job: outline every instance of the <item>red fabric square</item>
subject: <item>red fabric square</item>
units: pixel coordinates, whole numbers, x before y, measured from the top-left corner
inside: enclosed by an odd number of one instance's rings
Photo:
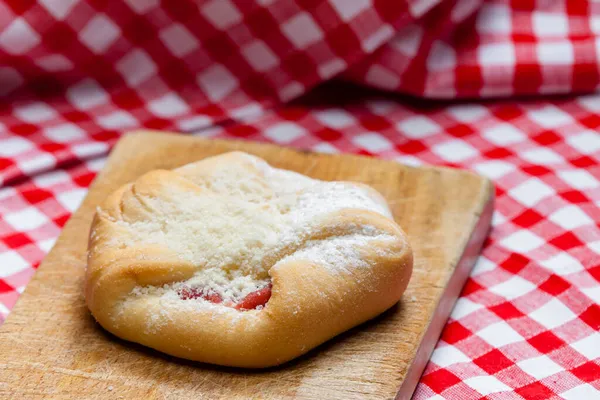
[[[541,289],[550,294],[556,296],[568,289],[571,285],[566,281],[562,278],[556,275],[551,275],[545,282],[540,285],[540,289]]]
[[[567,232],[549,241],[552,244],[560,249],[564,250],[568,250],[577,247],[582,246],[583,244],[580,239],[571,232]]]
[[[441,339],[450,344],[454,344],[472,335],[473,334],[458,321],[454,321],[447,324],[442,333]]]
[[[474,360],[475,365],[476,364],[485,371],[490,374],[496,374],[497,372],[514,365],[514,362],[508,359],[501,351],[497,349],[493,349],[493,350]]]
[[[516,308],[511,302],[505,302],[495,306],[491,307],[490,306],[490,310],[503,319],[506,320],[523,317],[525,314]]]
[[[592,382],[600,379],[600,365],[597,364],[597,362],[590,361],[571,370],[572,373],[580,379],[585,382]]]
[[[532,383],[517,389],[514,391],[524,398],[530,400],[546,400],[555,397],[555,393],[546,386],[539,382],[534,382]]]
[[[525,228],[531,227],[535,225],[544,219],[544,216],[533,210],[528,209],[513,220],[514,223]]]
[[[440,369],[438,370],[423,376],[421,382],[428,386],[437,393],[441,393],[445,390],[455,385],[462,380],[447,370],[445,369]]]
[[[565,346],[565,342],[550,331],[545,331],[533,337],[528,339],[527,341],[540,352],[545,354],[564,346]]]
[[[579,317],[582,320],[595,330],[597,331],[600,330],[600,306],[597,304],[593,304],[587,308]]]
[[[525,266],[529,264],[530,260],[526,257],[520,254],[512,253],[501,265],[504,269],[514,274],[519,273]]]
[[[16,249],[26,245],[32,243],[31,238],[24,233],[16,233],[5,237],[1,238],[2,242],[4,242],[9,248]]]
[[[34,204],[38,203],[45,200],[53,197],[52,193],[42,189],[38,189],[34,188],[35,189],[31,189],[23,191],[22,194],[23,198],[25,198],[29,203]]]
[[[6,293],[10,291],[13,291],[14,289],[2,280],[0,278],[0,294],[2,293]]]

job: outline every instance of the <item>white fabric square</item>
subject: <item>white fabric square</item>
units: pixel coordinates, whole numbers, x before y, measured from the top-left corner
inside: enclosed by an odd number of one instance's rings
[[[119,37],[121,33],[119,27],[103,14],[96,14],[86,25],[79,34],[81,41],[96,54],[100,54],[105,52]]]
[[[80,110],[89,110],[100,105],[107,103],[109,98],[108,95],[103,88],[99,86],[95,80],[87,78],[68,88],[66,95],[67,98],[73,106]]]
[[[347,22],[351,20],[359,14],[365,10],[369,9],[371,5],[371,0],[355,0],[351,1],[343,0],[330,0],[330,4],[335,10],[343,21]]]
[[[600,358],[600,332],[594,332],[589,336],[578,341],[570,345],[574,348],[574,349],[590,360],[592,360]]]
[[[592,154],[600,150],[600,135],[595,131],[588,130],[581,133],[567,137],[566,142],[571,146],[580,152],[587,155]]]
[[[12,21],[9,25],[0,32],[0,47],[10,54],[17,55],[25,54],[27,52],[40,43],[40,37],[36,31],[32,29],[30,25],[22,18],[18,17]]]
[[[450,106],[447,110],[456,120],[467,123],[474,122],[488,115],[489,115],[489,110],[485,107],[481,105],[475,104],[467,104],[465,105],[458,105]]]
[[[531,207],[543,199],[555,193],[552,189],[540,180],[536,178],[531,178],[521,184],[509,190],[508,193],[516,200],[527,207]]]
[[[242,15],[230,0],[211,0],[201,7],[201,12],[213,25],[222,30],[230,27],[238,23],[242,20]]]
[[[527,112],[528,117],[534,121],[539,125],[545,128],[557,128],[563,125],[573,123],[573,118],[568,114],[562,111],[558,108],[554,106],[547,106],[540,109],[532,110]]]
[[[1,139],[0,152],[0,156],[5,157],[12,157],[18,155],[27,151],[34,147],[32,143],[28,140],[19,136],[14,136],[10,137]]]
[[[179,121],[178,124],[181,129],[187,132],[192,132],[206,127],[210,125],[212,121],[212,119],[206,116],[199,115],[184,119]]]
[[[323,142],[316,145],[312,148],[313,150],[321,153],[332,154],[339,153],[339,150],[335,147],[328,143],[324,142]]]
[[[386,115],[391,112],[397,107],[397,103],[392,101],[379,99],[380,100],[372,100],[367,102],[366,104],[368,108],[373,114],[380,115]]]
[[[183,57],[199,47],[199,42],[189,30],[179,23],[176,23],[164,29],[159,32],[159,36],[161,40],[170,51],[177,57]]]
[[[581,106],[590,111],[596,112],[600,112],[600,94],[589,94],[591,95],[580,96],[576,98],[576,100]],[[598,40],[597,43],[598,45]]]
[[[423,161],[413,156],[407,155],[402,155],[404,156],[399,156],[394,158],[395,161],[402,164],[409,166],[417,167],[423,165]]]
[[[573,170],[559,171],[557,174],[562,180],[572,187],[582,190],[587,189],[594,188],[599,186],[599,181],[593,177],[590,173],[582,169],[575,169]]]
[[[0,188],[0,200],[6,199],[14,196],[18,193],[17,192],[13,187],[2,187],[4,188]]]
[[[310,14],[306,12],[301,12],[281,25],[281,27],[283,32],[295,47],[299,49],[303,49],[322,39],[323,37],[323,32],[320,28],[314,21]]]
[[[451,318],[458,320],[480,309],[484,308],[482,304],[475,303],[464,297],[460,297],[456,302],[451,314]]]
[[[477,15],[476,27],[478,32],[482,34],[503,35],[507,35],[512,33],[512,21],[511,10],[508,5],[502,4],[484,3]]]
[[[597,399],[599,395],[598,390],[588,383],[584,383],[560,394],[562,398],[566,400],[570,400]],[[600,347],[600,343],[598,343],[599,349]]]
[[[306,133],[304,129],[297,125],[292,123],[284,122],[276,125],[267,129],[264,134],[278,143],[289,143],[301,136],[305,135]]]
[[[597,304],[600,304],[600,285],[588,288],[581,288],[578,290],[580,290],[588,297]]]
[[[279,96],[282,101],[288,101],[301,95],[304,91],[304,87],[300,82],[294,81],[288,84],[282,88],[279,92]]]
[[[49,106],[45,103],[40,101],[37,101],[14,107],[14,111],[15,115],[22,120],[29,123],[37,123],[49,120],[56,117],[57,115],[53,108]]]
[[[128,113],[122,110],[118,110],[110,114],[102,116],[97,118],[97,123],[106,129],[120,129],[132,127],[137,126],[137,120]]]
[[[23,161],[19,162],[19,166],[22,171],[29,175],[32,175],[39,172],[50,169],[56,165],[56,159],[53,155],[46,153],[40,153],[33,158]]]
[[[523,132],[514,126],[510,124],[505,123],[501,123],[483,131],[482,134],[486,139],[493,143],[501,146],[505,146],[525,140],[526,136]]]
[[[423,15],[433,7],[439,3],[439,0],[417,0],[408,2],[410,13],[415,19],[420,17]]]
[[[101,170],[104,166],[108,158],[104,157],[98,157],[100,158],[93,159],[85,163],[86,166],[89,170],[97,172]]]
[[[396,125],[396,128],[401,131],[403,135],[413,139],[419,139],[427,137],[432,135],[441,131],[441,127],[428,117],[420,116],[414,116],[406,119]]]
[[[315,112],[314,115],[317,120],[326,126],[333,128],[343,128],[347,126],[352,125],[356,122],[355,118],[349,113],[342,109],[332,108],[324,110]]]
[[[368,53],[372,52],[391,38],[395,31],[390,25],[384,23],[379,29],[363,40],[361,42],[361,47],[364,51]]]
[[[439,40],[438,40],[433,43],[432,48],[430,52],[426,62],[428,71],[442,71],[451,69],[455,68],[457,62],[455,50],[447,44]]]
[[[70,212],[74,212],[79,206],[83,200],[87,192],[87,189],[74,189],[69,191],[58,194],[56,198],[58,202]]]
[[[571,230],[591,224],[594,222],[589,216],[578,207],[574,205],[569,205],[560,209],[549,216],[550,220],[566,230]]]
[[[589,19],[590,27],[593,33],[597,35],[600,34],[600,16],[593,14],[591,14]]]
[[[538,59],[542,65],[572,65],[574,62],[574,50],[571,42],[565,41],[560,42],[543,42],[536,45]]]
[[[477,261],[474,268],[471,273],[471,276],[476,276],[495,269],[498,266],[484,256],[480,256]],[[493,213],[498,215],[498,212]]]
[[[493,393],[495,393],[512,390],[511,388],[503,383],[493,376],[489,375],[483,376],[478,376],[466,379],[464,381],[466,384],[481,394],[486,395]]]
[[[108,151],[108,145],[103,142],[90,142],[74,145],[71,148],[76,155],[81,158],[87,158],[91,156],[98,156],[103,154]]]
[[[533,30],[536,36],[541,37],[553,37],[551,38],[563,37],[567,35],[569,31],[568,24],[568,19],[565,13],[553,13],[538,11],[534,11],[532,14],[532,18]]]
[[[46,253],[47,253],[51,250],[54,245],[56,241],[56,237],[52,239],[43,240],[38,242],[37,241],[37,246],[43,251]]]
[[[326,79],[331,78],[344,70],[348,65],[341,59],[337,58],[322,64],[318,64],[318,73],[321,78]]]
[[[54,170],[39,175],[32,178],[37,187],[44,188],[50,188],[53,186],[66,182],[70,181],[71,177],[68,173],[62,170]]]
[[[151,101],[148,105],[149,110],[154,114],[160,117],[171,117],[183,114],[189,111],[189,107],[187,105],[179,96],[174,93],[169,93],[157,99]]]
[[[463,161],[469,158],[476,156],[479,152],[467,143],[461,140],[451,140],[434,146],[433,145],[432,151],[444,159],[452,162]]]
[[[442,346],[435,349],[432,354],[430,360],[439,366],[443,368],[455,364],[465,362],[470,362],[472,360],[454,346],[450,345],[445,345],[447,346]]]
[[[541,307],[533,312],[529,313],[529,317],[548,329],[553,329],[566,323],[567,323],[577,316],[557,298],[553,298]]]
[[[391,90],[397,88],[400,83],[400,79],[397,74],[377,64],[375,64],[369,68],[365,77],[365,81],[371,85],[381,88],[389,89]]]
[[[589,248],[597,254],[600,254],[600,241],[594,241],[596,242],[587,243],[587,247]]]
[[[144,14],[152,9],[157,7],[159,4],[159,0],[126,0],[126,2],[132,10],[139,14]]]
[[[157,71],[155,63],[147,54],[147,53],[139,49],[134,49],[119,60],[116,64],[116,68],[121,74],[129,86],[136,86],[142,83],[154,75]]]
[[[489,344],[495,347],[499,348],[506,345],[522,341],[525,339],[504,321],[501,321],[488,326],[476,333],[480,337]]]
[[[511,300],[526,294],[538,287],[527,280],[522,278],[518,276],[513,276],[513,277],[504,282],[489,288],[489,291],[505,298],[508,300]]]
[[[501,240],[500,243],[502,245],[506,248],[513,251],[520,252],[527,252],[537,248],[546,242],[538,236],[531,232],[527,230],[520,230]]]
[[[80,0],[39,0],[40,3],[46,8],[49,13],[59,20],[64,20],[74,6]]]
[[[518,366],[525,372],[530,375],[539,380],[543,379],[564,370],[561,366],[557,364],[545,355],[541,356],[527,359],[517,363]]]
[[[582,271],[584,269],[581,263],[576,259],[569,255],[564,252],[561,252],[556,255],[546,260],[538,262],[539,264],[546,268],[551,270],[555,274],[562,276]]]
[[[491,179],[498,179],[515,170],[516,168],[514,164],[505,162],[500,160],[489,160],[476,164],[474,167],[477,172]]]
[[[17,253],[15,251],[9,250],[0,253],[0,278],[5,278],[20,272],[31,267],[30,264]]]
[[[392,148],[393,144],[388,140],[384,137],[378,134],[374,133],[366,133],[354,137],[353,140],[358,146],[370,152],[375,153],[388,150]]]
[[[4,67],[0,66],[0,79],[3,83],[3,85],[0,85],[0,96],[4,96],[21,85],[24,81],[23,77],[19,73],[16,69],[8,67]]]
[[[51,72],[57,72],[71,70],[73,67],[73,63],[65,57],[59,54],[52,54],[36,60],[36,64],[46,71]]]
[[[83,138],[86,136],[84,131],[75,125],[73,124],[63,124],[57,126],[45,129],[44,132],[45,136],[52,140],[56,142],[63,143],[69,143]]]
[[[257,103],[248,103],[250,104],[240,107],[231,110],[231,115],[232,117],[246,120],[250,118],[254,118],[260,116],[264,111],[263,107]]]
[[[35,229],[43,225],[48,222],[48,218],[44,214],[40,212],[34,207],[29,207],[22,210],[14,212],[9,213],[5,213],[3,216],[4,220],[12,226],[18,231],[27,231]],[[0,265],[4,266],[1,262]]]
[[[514,66],[516,57],[514,46],[509,43],[490,43],[488,44],[481,44],[477,49],[478,62],[483,66]]]
[[[258,72],[264,72],[269,70],[279,64],[279,59],[263,41],[256,40],[241,49],[242,53],[250,65]]]
[[[198,83],[210,100],[215,101],[220,101],[232,92],[238,87],[238,81],[226,68],[218,64],[210,67],[199,74],[197,78]]]
[[[540,147],[535,148],[521,153],[521,156],[528,161],[535,164],[550,165],[559,163],[564,162],[564,159],[555,152],[548,148]]]
[[[422,28],[416,25],[411,24],[401,30],[398,35],[394,36],[394,38],[390,40],[389,45],[394,48],[398,50],[402,53],[410,57],[414,57],[417,53],[420,47],[422,39],[423,33]]]

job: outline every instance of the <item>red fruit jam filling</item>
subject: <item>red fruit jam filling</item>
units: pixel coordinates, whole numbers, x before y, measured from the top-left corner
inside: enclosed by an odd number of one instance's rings
[[[270,282],[268,285],[260,289],[249,294],[242,299],[235,303],[230,301],[224,303],[222,297],[216,292],[202,288],[185,286],[178,290],[179,297],[184,300],[196,299],[201,298],[216,304],[222,303],[226,306],[234,308],[241,311],[256,309],[264,307],[271,297],[272,284]]]

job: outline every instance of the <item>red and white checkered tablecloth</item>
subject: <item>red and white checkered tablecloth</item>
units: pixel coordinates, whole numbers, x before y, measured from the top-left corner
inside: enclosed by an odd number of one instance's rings
[[[8,313],[71,213],[75,210],[121,132],[140,127],[176,130],[205,136],[263,141],[321,151],[365,154],[409,164],[448,165],[468,169],[492,178],[496,186],[497,200],[492,231],[415,392],[415,399],[600,399],[600,94],[594,94],[600,83],[600,2],[581,0],[328,0],[182,1],[16,0],[0,2],[0,322]]]

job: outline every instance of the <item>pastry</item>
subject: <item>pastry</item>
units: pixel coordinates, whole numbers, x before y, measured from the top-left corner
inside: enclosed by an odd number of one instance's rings
[[[208,158],[173,170],[154,170],[113,192],[97,210],[90,232],[85,294],[88,307],[100,325],[117,336],[181,358],[228,366],[259,368],[277,365],[297,357],[340,333],[380,314],[399,300],[408,283],[412,269],[412,253],[405,234],[394,221],[383,197],[371,187],[357,183],[319,181],[294,172],[273,168],[260,158],[239,151]]]

